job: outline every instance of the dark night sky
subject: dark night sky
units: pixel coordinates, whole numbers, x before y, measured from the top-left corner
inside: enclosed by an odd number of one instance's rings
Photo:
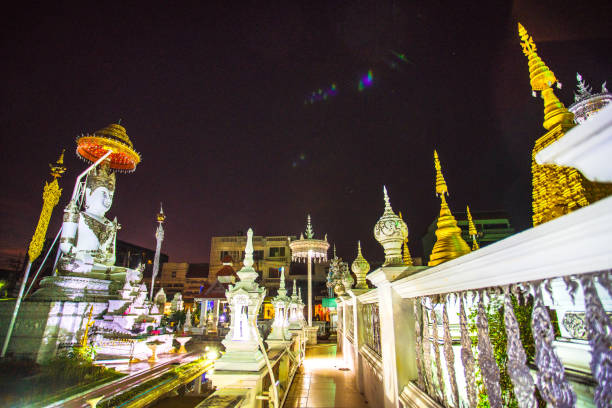
[[[119,239],[154,249],[154,218],[161,200],[168,216],[163,250],[172,261],[207,262],[211,237],[253,227],[256,234],[295,234],[304,229],[306,213],[311,212],[316,235],[327,233],[345,259],[354,259],[356,240],[361,239],[366,259],[377,260],[384,256],[371,230],[383,211],[382,185],[387,184],[394,210],[402,212],[409,228],[413,256],[422,255],[420,237],[440,209],[434,194],[433,149],[437,147],[451,194],[449,203],[453,211],[507,209],[518,231],[530,226],[530,158],[534,140],[544,133],[542,100],[531,98],[526,60],[518,43],[516,22],[520,20],[536,40],[540,55],[566,86],[556,94],[569,106],[578,70],[598,90],[602,81],[612,79],[610,6],[574,1],[461,2],[449,8],[444,1],[408,2],[382,0],[357,2],[320,1],[267,6],[267,2],[221,2],[222,6],[177,2],[128,2],[71,6],[51,2],[5,11],[2,27],[2,109],[0,115],[2,170],[0,209],[0,261],[25,252],[40,210],[43,179],[48,179],[48,166],[65,146],[69,171],[60,181],[65,193],[53,216],[48,235],[55,235],[76,175],[86,167],[74,154],[76,135],[99,129],[120,118],[143,160],[134,174],[119,175],[111,217],[116,215],[123,227]],[[325,102],[303,105],[310,91],[336,83],[339,94]],[[370,69],[375,73],[373,87],[357,92],[358,79]],[[390,50],[405,54],[410,62],[395,60]],[[397,61],[398,70],[387,65]]]

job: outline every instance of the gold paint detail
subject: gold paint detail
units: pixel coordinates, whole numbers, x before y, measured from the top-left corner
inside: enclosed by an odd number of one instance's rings
[[[85,331],[81,341],[81,347],[85,347],[87,346],[88,338],[88,333],[89,329],[94,323],[92,320],[93,305],[92,305],[89,313],[88,320],[86,324]]]
[[[476,239],[476,237],[478,234],[477,230],[473,221],[473,219],[468,205],[467,207],[467,214],[468,220],[469,234],[472,238],[473,243],[472,246],[472,251],[479,249],[479,245]]]
[[[115,173],[110,170],[108,166],[103,163],[99,166],[95,168],[88,174],[87,179],[87,187],[93,192],[96,188],[101,187],[106,187],[110,192],[114,192],[116,183],[116,177]]]
[[[575,168],[547,164],[539,165],[535,160],[536,154],[543,149],[564,136],[566,132],[574,126],[568,125],[558,125],[536,141],[532,154],[532,180],[533,190],[532,195],[533,225],[536,226],[554,219],[595,202],[612,194],[612,183],[600,183],[589,181]]]
[[[29,246],[28,254],[30,262],[33,262],[40,254],[42,250],[44,241],[53,209],[57,204],[61,195],[62,190],[59,186],[56,177],[54,180],[49,183],[45,183],[43,194],[43,205],[41,213],[39,217],[38,223]]]
[[[413,266],[413,261],[410,254],[408,244],[408,237],[407,235],[404,239],[403,243],[402,252],[402,257],[404,265],[409,266]],[[400,218],[403,222],[403,218],[400,210],[399,215]]]
[[[435,266],[444,262],[454,259],[470,252],[470,248],[461,236],[461,230],[458,226],[456,220],[449,209],[444,192],[448,193],[441,169],[441,165],[437,154],[434,150],[434,162],[436,170],[436,193],[440,194],[441,202],[440,214],[437,223],[437,228],[435,234],[437,238],[428,262],[428,266]]]

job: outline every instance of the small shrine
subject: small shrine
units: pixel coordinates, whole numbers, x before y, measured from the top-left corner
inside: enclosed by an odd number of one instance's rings
[[[291,302],[291,298],[287,296],[287,292],[285,285],[284,268],[281,269],[280,285],[278,291],[277,296],[272,299],[272,304],[274,308],[274,319],[269,336],[267,338],[266,342],[270,348],[281,348],[286,346],[287,342],[291,340],[292,336],[289,330],[289,325],[288,316]]]
[[[215,370],[258,371],[266,364],[259,343],[259,333],[257,327],[257,317],[267,290],[254,281],[259,275],[253,267],[254,263],[253,254],[253,232],[250,227],[247,233],[247,240],[245,249],[244,266],[237,274],[239,278],[235,285],[230,285],[226,293],[227,300],[230,306],[231,321],[229,331],[222,343],[226,347],[226,352],[215,364]]]

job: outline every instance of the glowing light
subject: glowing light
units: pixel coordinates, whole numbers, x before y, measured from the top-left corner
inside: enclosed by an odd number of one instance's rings
[[[320,88],[313,92],[305,99],[304,104],[313,104],[320,101],[327,100],[332,96],[335,96],[337,93],[337,87],[335,82],[328,87],[324,88]]]
[[[361,78],[358,85],[358,89],[361,93],[364,89],[371,86],[373,82],[373,74],[371,69],[369,69],[367,74]]]

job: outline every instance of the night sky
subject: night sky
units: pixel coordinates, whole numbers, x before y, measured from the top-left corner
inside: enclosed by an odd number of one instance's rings
[[[355,2],[271,2],[220,2],[220,6],[181,2],[114,2],[72,5],[44,2],[35,6],[19,3],[17,10],[5,10],[2,29],[1,189],[0,208],[0,268],[12,257],[24,255],[40,211],[43,182],[49,179],[48,167],[65,147],[68,173],[59,181],[65,192],[54,212],[48,235],[55,235],[77,174],[87,166],[75,156],[75,138],[82,133],[90,133],[120,120],[143,159],[134,174],[118,174],[114,205],[107,216],[116,216],[123,227],[119,239],[154,249],[155,215],[162,200],[168,217],[163,251],[175,262],[208,262],[211,235],[229,235],[252,226],[256,235],[300,235],[308,212],[312,214],[315,233],[337,244],[339,255],[352,262],[357,240],[361,239],[366,259],[382,260],[383,250],[373,237],[372,228],[383,212],[382,186],[386,183],[394,210],[402,212],[410,231],[410,246],[413,256],[421,256],[421,237],[440,209],[434,193],[433,149],[438,150],[450,192],[449,204],[452,211],[507,210],[517,231],[531,226],[531,152],[535,139],[544,134],[542,100],[531,96],[526,58],[519,47],[516,24],[520,20],[535,39],[539,54],[565,86],[557,94],[567,106],[572,102],[576,70],[598,91],[603,80],[612,80],[611,6],[575,1],[458,2],[450,7],[443,1],[408,2],[382,0]],[[323,101],[304,103],[309,94],[335,82],[338,94]],[[357,83],[371,68],[373,84],[360,92]]]

